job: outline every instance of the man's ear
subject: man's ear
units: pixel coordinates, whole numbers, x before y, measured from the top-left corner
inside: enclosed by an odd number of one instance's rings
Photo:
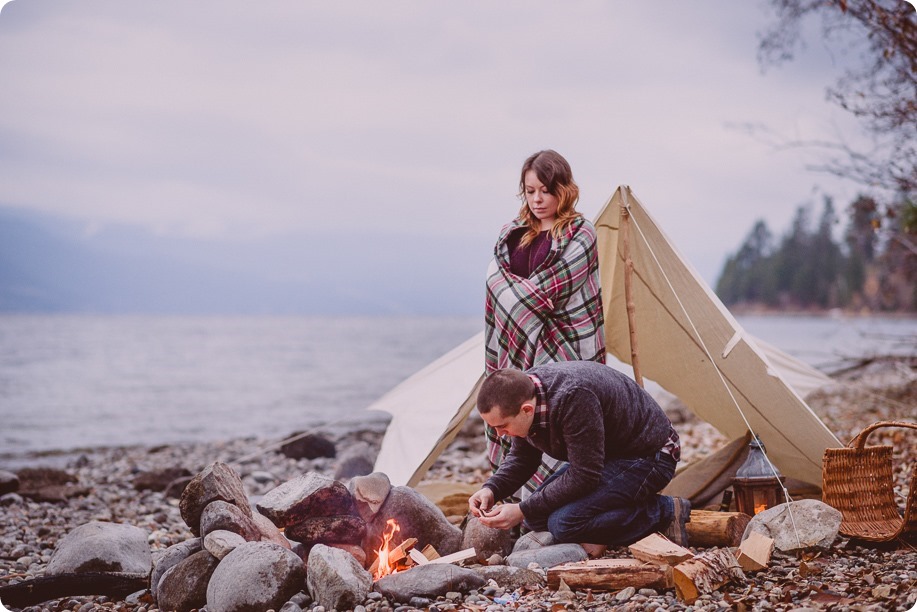
[[[524,412],[527,414],[533,414],[535,411],[536,398],[533,398],[524,402],[521,406],[520,411]]]

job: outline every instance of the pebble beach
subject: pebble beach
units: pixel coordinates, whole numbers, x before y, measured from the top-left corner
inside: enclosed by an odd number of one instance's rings
[[[193,474],[217,460],[228,464],[241,475],[248,494],[255,499],[288,480],[311,470],[333,476],[337,464],[335,458],[291,459],[276,451],[279,441],[252,437],[215,442],[147,447],[117,447],[89,449],[63,457],[23,457],[13,466],[0,465],[0,470],[16,472],[31,461],[37,467],[52,462],[72,476],[68,495],[57,501],[40,502],[12,493],[0,497],[0,586],[42,576],[58,541],[70,530],[91,520],[127,523],[146,530],[153,554],[193,536],[179,514],[178,500],[159,491],[135,490],[134,479],[142,472],[182,468]],[[493,586],[432,602],[430,609],[502,610],[507,609],[540,611],[617,609],[624,610],[911,610],[917,601],[917,548],[911,543],[869,544],[838,536],[830,549],[802,557],[776,552],[766,570],[747,574],[746,584],[729,584],[688,606],[676,599],[674,590],[660,592],[631,588],[610,592],[582,592],[541,588],[512,592]],[[913,421],[917,399],[917,364],[913,359],[880,360],[834,376],[835,382],[806,398],[813,410],[844,444],[872,422],[891,420]],[[470,418],[459,436],[430,469],[425,480],[477,485],[488,476],[480,418]],[[693,416],[672,397],[660,397],[660,402],[675,422],[682,439],[684,463],[704,457],[727,442],[714,428]],[[875,431],[868,443],[893,446],[895,491],[903,510],[908,491],[909,471],[917,456],[917,435],[911,430],[889,428]],[[151,612],[157,608],[141,591],[119,601],[103,596],[64,597],[26,610]],[[371,449],[379,449],[386,423],[373,423],[363,428],[318,430],[342,450],[363,443]],[[369,612],[411,609],[373,593],[360,607]],[[294,603],[301,609],[324,612],[303,592]],[[626,547],[607,550],[606,558],[630,558]]]

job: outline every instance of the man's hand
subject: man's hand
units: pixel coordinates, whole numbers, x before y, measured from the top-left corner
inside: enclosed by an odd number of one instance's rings
[[[470,512],[476,517],[481,517],[483,513],[490,511],[495,501],[493,491],[488,488],[481,488],[470,497],[468,501]]]
[[[509,529],[523,522],[524,516],[518,504],[503,504],[493,508],[492,510],[482,513],[480,517],[481,523],[488,527],[498,529]]]

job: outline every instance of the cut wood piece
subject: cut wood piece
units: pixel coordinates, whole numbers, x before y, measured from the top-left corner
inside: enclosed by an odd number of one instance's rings
[[[438,557],[429,561],[429,563],[455,563],[476,556],[476,550],[472,547],[444,556]]]
[[[774,549],[774,539],[764,535],[756,531],[752,531],[747,539],[742,542],[739,548],[739,554],[737,558],[739,564],[744,571],[758,571],[767,568]]]
[[[428,544],[421,551],[424,556],[429,560],[433,560],[440,557],[440,555],[436,549],[430,544]]]
[[[409,552],[409,555],[416,565],[424,565],[430,562],[424,554],[420,551],[413,547]]]
[[[408,556],[407,551],[413,547],[417,543],[417,538],[408,538],[389,552],[388,560],[389,564],[393,566],[401,560]],[[368,571],[372,574],[374,574],[378,568],[378,556]]]
[[[690,520],[686,525],[688,537],[688,543],[693,547],[738,547],[747,525],[751,519],[749,515],[738,512],[724,512],[701,510],[692,510],[690,514]]]
[[[677,597],[688,605],[692,604],[700,595],[710,593],[714,591],[730,581],[745,582],[745,577],[733,553],[728,548],[720,548],[707,551],[677,565],[673,570],[676,593]]]
[[[634,557],[639,560],[660,565],[674,566],[683,561],[691,558],[695,555],[689,550],[674,543],[659,533],[654,533],[631,545],[628,548]]]
[[[547,569],[547,583],[549,587],[556,590],[562,581],[572,589],[590,589],[604,591],[615,590],[631,586],[637,589],[643,588],[664,589],[673,587],[672,567],[647,563],[634,559],[597,559],[560,565]]]

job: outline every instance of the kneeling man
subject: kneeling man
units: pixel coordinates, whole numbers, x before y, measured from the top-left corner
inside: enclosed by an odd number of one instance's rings
[[[629,377],[609,367],[595,362],[577,361],[546,364],[523,371],[504,368],[489,375],[481,386],[476,405],[484,420],[501,435],[513,436],[510,452],[490,479],[469,500],[470,511],[489,527],[507,529],[522,523],[532,531],[550,531],[557,542],[581,543],[592,554],[600,554],[605,546],[628,545],[658,530],[680,545],[688,545],[685,524],[690,518],[689,501],[658,494],[672,479],[680,454],[679,435],[655,400]],[[569,463],[548,478],[530,497],[518,504],[494,505],[520,488],[538,469],[543,453]]]

